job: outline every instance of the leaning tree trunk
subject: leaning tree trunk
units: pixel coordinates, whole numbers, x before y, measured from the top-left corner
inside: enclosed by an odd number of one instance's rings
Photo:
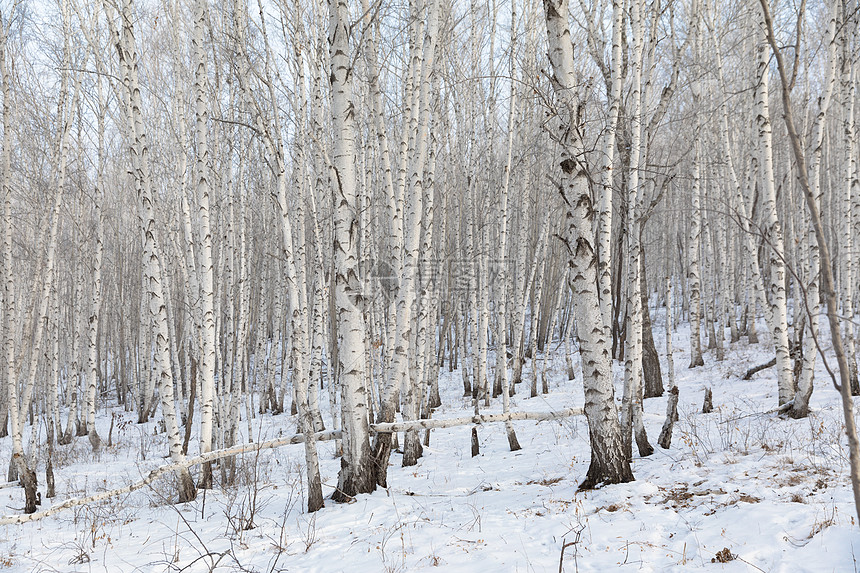
[[[174,402],[173,375],[171,367],[166,302],[162,278],[164,274],[155,233],[156,222],[152,191],[146,133],[143,122],[141,98],[138,75],[138,54],[136,53],[131,0],[126,0],[123,4],[121,14],[122,30],[113,32],[123,74],[129,123],[130,148],[132,157],[132,173],[138,197],[144,243],[143,256],[143,269],[146,287],[147,305],[154,329],[154,373],[158,381],[162,404],[162,413],[165,424],[171,460],[175,463],[184,461]],[[179,482],[179,503],[195,500],[197,491],[187,467],[177,471]]]
[[[843,409],[843,415],[849,450],[849,466],[856,514],[860,520],[860,443],[858,439],[851,388],[851,372],[844,350],[841,333],[837,299],[834,282],[832,262],[818,205],[811,190],[803,143],[794,123],[791,96],[792,83],[789,79],[781,49],[777,45],[769,4],[767,0],[760,0],[763,13],[767,39],[776,60],[782,87],[781,93],[784,112],[783,118],[788,132],[800,185],[804,193],[808,210],[820,252],[822,289],[827,309],[827,314],[833,346],[839,370],[839,384],[834,383],[840,392]]]

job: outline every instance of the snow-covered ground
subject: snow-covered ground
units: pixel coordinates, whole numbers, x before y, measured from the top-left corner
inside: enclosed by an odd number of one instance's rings
[[[510,453],[502,424],[479,427],[481,455],[470,457],[470,426],[435,431],[417,467],[400,468],[400,454],[392,455],[388,488],[341,505],[327,501],[326,507],[312,516],[304,512],[303,449],[295,445],[244,457],[236,486],[201,494],[195,502],[181,506],[166,503],[173,491],[170,477],[135,493],[94,505],[78,507],[30,524],[0,527],[0,571],[191,571],[328,571],[539,571],[603,571],[618,568],[640,571],[856,571],[860,557],[860,527],[855,523],[838,395],[821,369],[812,401],[813,413],[807,420],[783,419],[771,412],[777,400],[774,370],[765,370],[746,383],[739,379],[748,367],[770,359],[766,336],[755,347],[740,343],[728,350],[723,363],[706,354],[706,367],[688,371],[688,330],[675,333],[675,363],[680,392],[680,419],[669,451],[655,445],[665,415],[666,397],[646,400],[646,425],[656,452],[648,458],[634,457],[635,482],[577,493],[589,460],[586,423],[582,416],[553,422],[516,422],[521,451]],[[86,439],[56,449],[57,497],[42,505],[134,482],[165,461],[163,436],[154,435],[155,424],[136,425],[132,413],[119,413],[111,447],[94,456]],[[527,388],[519,387],[511,408],[544,411],[582,405],[581,380],[569,382],[561,355],[550,363],[551,393],[529,400]],[[460,375],[444,373],[441,385],[444,404],[433,416],[439,418],[467,415],[472,407],[463,396]],[[294,433],[295,418],[283,415],[252,420],[256,441]],[[319,444],[325,494],[336,484],[339,461],[333,457],[333,443]],[[17,513],[24,503],[21,490],[0,489],[4,515]],[[708,415],[699,414],[705,386],[713,389],[715,411]],[[102,411],[98,429],[106,443],[110,414]],[[8,459],[11,448],[7,437],[0,445],[0,459]],[[43,481],[45,469],[40,457],[39,478]],[[621,368],[616,368],[620,397]],[[655,331],[659,349],[663,335]]]

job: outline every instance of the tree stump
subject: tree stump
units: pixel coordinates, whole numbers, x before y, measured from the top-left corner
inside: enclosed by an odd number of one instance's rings
[[[704,401],[702,409],[703,414],[711,413],[713,409],[712,398],[712,391],[710,387],[705,389]]]

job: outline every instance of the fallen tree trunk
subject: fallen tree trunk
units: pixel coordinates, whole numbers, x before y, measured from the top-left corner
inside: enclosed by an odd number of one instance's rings
[[[776,358],[775,357],[768,362],[764,364],[759,365],[749,369],[742,378],[742,380],[747,381],[751,379],[753,375],[765,369],[775,366],[776,362]]]
[[[50,516],[65,509],[81,505],[92,503],[141,489],[167,473],[218,459],[251,451],[276,448],[284,445],[304,443],[304,434],[298,434],[293,436],[254,444],[245,444],[222,450],[215,451],[176,463],[162,466],[151,471],[144,479],[121,488],[103,492],[80,498],[71,498],[44,511],[28,514],[0,517],[0,525],[20,524]],[[335,439],[340,437],[341,431],[327,431],[315,434],[317,441]]]
[[[581,415],[585,412],[580,408],[570,408],[554,412],[511,412],[506,414],[476,415],[466,417],[445,419],[427,419],[402,422],[370,424],[371,431],[378,433],[391,433],[417,429],[433,429],[454,427],[463,425],[525,420],[543,421]]]
[[[750,380],[753,375],[765,369],[775,366],[776,362],[776,357],[767,362],[749,369],[741,379],[745,381]],[[790,346],[790,359],[796,360],[801,357],[802,349],[801,345],[792,342]]]
[[[141,489],[167,473],[227,457],[249,452],[256,452],[266,449],[273,449],[287,445],[304,443],[305,438],[303,434],[297,434],[292,436],[258,443],[243,444],[186,459],[182,462],[161,466],[153,470],[143,479],[124,487],[79,498],[71,498],[48,509],[34,513],[0,517],[0,525],[21,524],[47,517],[69,508],[96,502]],[[415,429],[447,428],[464,425],[523,420],[545,421],[584,414],[582,408],[570,408],[556,412],[513,412],[505,414],[479,415],[459,418],[443,419],[430,419],[391,423],[371,424],[370,430],[379,433],[391,433]],[[314,433],[315,441],[324,441],[342,438],[342,433],[339,429]],[[0,484],[0,488],[19,484],[15,481],[7,484]]]

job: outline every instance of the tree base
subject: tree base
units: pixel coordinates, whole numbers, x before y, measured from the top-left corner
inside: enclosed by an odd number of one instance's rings
[[[658,439],[658,443],[662,449],[670,449],[674,423],[677,416],[677,407],[679,396],[678,386],[674,386],[671,390],[667,405],[667,413],[665,421]]]
[[[198,484],[198,489],[211,489],[213,484],[212,462],[206,462],[202,464],[202,469],[200,478]]]
[[[501,376],[496,376],[494,381],[492,393],[492,397],[495,398],[501,395],[503,391],[502,388]]]
[[[438,408],[442,405],[441,397],[439,391],[438,384],[434,383],[431,388],[430,395],[428,399],[428,405],[431,410]]]
[[[463,397],[471,396],[473,392],[471,382],[466,368],[464,367],[462,371],[462,378],[464,390]]]
[[[510,451],[517,451],[523,449],[519,443],[516,435],[512,425],[507,428],[507,436],[509,444]]]
[[[309,476],[308,485],[309,489],[308,494],[308,512],[312,513],[324,507],[324,505],[320,475],[318,473],[312,477]]]
[[[476,428],[472,426],[471,433],[471,456],[474,457],[478,456],[480,452],[479,442]]]
[[[40,502],[40,497],[37,491],[37,483],[36,472],[30,469],[25,465],[22,470],[21,475],[21,483],[24,489],[25,495],[25,502],[24,513],[29,514],[35,513],[37,506]]]
[[[405,434],[403,449],[403,455],[402,466],[407,467],[417,465],[419,459],[423,454],[423,450],[417,430],[408,430]]]
[[[644,426],[635,432],[635,438],[640,457],[647,457],[653,454],[654,450],[653,446],[651,446],[644,428]]]
[[[19,477],[19,467],[14,455],[10,459],[10,461],[7,473],[7,482],[13,482],[18,481]]]
[[[377,435],[373,448],[374,470],[374,478],[376,482],[380,487],[387,488],[387,472],[392,446],[392,433],[382,433]]]
[[[179,503],[187,503],[195,500],[197,495],[197,490],[189,471],[187,468],[178,469],[179,487]]]
[[[46,463],[46,498],[51,498],[55,497],[55,479],[53,469],[53,464],[50,455]]]
[[[592,459],[585,480],[579,484],[578,491],[583,491],[592,490],[600,486],[631,482],[635,480],[628,462],[619,460],[619,463],[614,464],[610,467],[603,467]]]
[[[101,443],[101,439],[94,427],[93,429],[88,432],[88,437],[94,454],[100,452]]]
[[[330,498],[337,503],[348,503],[354,500],[355,496],[362,493],[371,493],[375,490],[376,486],[375,474],[373,470],[372,461],[368,460],[356,467],[352,467],[347,461],[345,457],[341,457],[341,469],[338,476],[338,486]]]
[[[795,403],[786,411],[786,415],[793,419],[800,419],[808,417],[809,413],[809,409],[808,404],[800,405]]]
[[[711,388],[706,388],[705,391],[703,404],[702,411],[703,414],[707,414],[713,412],[712,393]]]

